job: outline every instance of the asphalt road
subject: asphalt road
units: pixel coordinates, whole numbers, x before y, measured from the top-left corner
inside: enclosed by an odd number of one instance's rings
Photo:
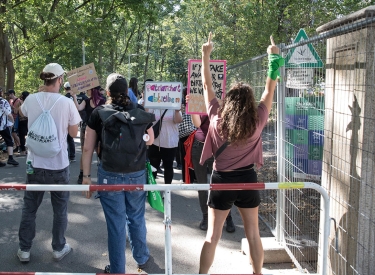
[[[0,191],[0,272],[49,272],[84,273],[102,273],[104,266],[108,264],[107,245],[107,234],[104,216],[99,200],[93,198],[87,199],[79,192],[72,192],[68,208],[69,213],[68,217],[69,221],[66,235],[67,241],[73,248],[72,252],[59,262],[53,262],[51,244],[52,212],[49,193],[47,191],[37,214],[37,232],[31,251],[31,259],[29,263],[25,264],[20,263],[16,255],[18,247],[18,229],[21,215],[23,191]],[[200,252],[206,233],[198,228],[201,215],[196,191],[173,191],[172,196],[172,272],[176,274],[198,274]],[[244,236],[244,231],[238,209],[233,209],[232,214],[236,227],[236,233],[227,233],[223,228],[223,235],[216,252],[215,260],[209,273],[234,274],[248,274],[253,272],[247,256],[241,253],[241,240]],[[152,258],[147,270],[141,272],[157,274],[165,273],[164,233],[163,214],[152,209],[147,202],[146,209],[146,220],[148,232],[147,239]],[[0,185],[4,183],[25,183],[26,156],[20,156],[16,158],[20,163],[19,167],[8,166],[0,168]],[[264,274],[297,274],[290,263],[285,264],[268,264],[264,266]],[[76,184],[76,180],[79,173],[80,147],[76,138],[76,151],[77,162],[70,164],[70,184]],[[138,274],[136,263],[133,259],[128,245],[126,249],[126,273]],[[264,224],[260,224],[262,237],[270,237],[270,232]],[[172,184],[180,184],[181,171],[175,169],[175,176]],[[96,159],[94,155],[92,169],[93,181],[96,181]],[[163,183],[162,175],[158,176],[157,183]]]

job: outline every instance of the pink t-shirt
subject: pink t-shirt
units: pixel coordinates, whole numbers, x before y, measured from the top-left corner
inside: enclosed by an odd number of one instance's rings
[[[232,170],[247,166],[251,164],[256,164],[259,169],[263,164],[262,140],[261,134],[264,127],[267,122],[269,113],[265,105],[261,103],[258,107],[258,113],[259,121],[255,132],[248,140],[245,144],[235,145],[229,144],[214,162],[213,169],[217,171]],[[219,101],[215,98],[208,104],[208,113],[210,120],[210,124],[200,160],[200,164],[203,165],[206,160],[216,153],[217,150],[222,146],[225,141],[220,136],[217,130],[221,120],[219,112]]]

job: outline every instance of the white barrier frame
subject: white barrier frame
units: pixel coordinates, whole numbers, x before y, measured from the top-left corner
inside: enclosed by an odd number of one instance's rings
[[[167,185],[163,184],[147,185],[58,185],[14,184],[0,184],[0,191],[6,190],[19,191],[23,190],[30,191],[110,191],[114,190],[119,191],[164,191],[164,211],[165,237],[165,275],[172,275],[172,258],[171,235],[171,191],[180,190],[267,190],[274,189],[278,190],[293,189],[304,189],[308,188],[313,189],[319,192],[323,199],[323,227],[323,234],[322,243],[319,244],[319,249],[318,262],[320,262],[318,274],[326,275],[328,262],[328,249],[330,226],[330,218],[329,214],[330,200],[326,190],[316,183],[310,182],[277,182],[273,183],[256,183],[248,184],[244,183],[218,184],[179,184]],[[36,275],[50,274],[54,273],[41,273],[37,272]],[[4,273],[0,271],[0,275],[7,274],[12,274],[12,272]],[[34,274],[29,272],[21,273],[17,272],[17,274]],[[77,274],[75,273],[63,273],[66,274]]]

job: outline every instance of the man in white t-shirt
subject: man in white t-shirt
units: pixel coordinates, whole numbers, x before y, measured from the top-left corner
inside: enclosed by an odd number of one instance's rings
[[[37,94],[30,94],[23,103],[21,107],[22,114],[28,117],[28,125],[29,129],[42,112],[38,99],[45,110],[50,110],[50,113],[56,124],[58,138],[62,149],[56,156],[49,158],[42,157],[28,148],[27,160],[31,162],[32,166],[28,167],[26,184],[69,184],[69,162],[66,137],[68,133],[72,136],[76,136],[78,131],[78,125],[81,120],[79,113],[72,100],[60,94],[59,91],[63,84],[65,72],[59,64],[55,63],[49,63],[43,70],[39,77],[44,81],[44,85]],[[19,248],[17,255],[21,262],[28,262],[30,259],[30,251],[35,234],[35,226],[36,213],[43,199],[44,191],[25,191],[24,198],[24,202],[19,232]],[[65,234],[67,226],[67,206],[69,198],[69,191],[51,191],[50,194],[54,213],[53,217],[52,240],[53,257],[55,261],[59,261],[71,251],[70,245],[66,243]],[[57,100],[60,101],[51,109]]]

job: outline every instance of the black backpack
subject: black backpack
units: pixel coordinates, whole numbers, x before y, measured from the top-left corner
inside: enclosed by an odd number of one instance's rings
[[[101,160],[102,166],[105,171],[119,173],[127,173],[139,171],[145,169],[147,144],[143,139],[147,126],[155,120],[155,115],[147,112],[139,108],[134,104],[130,104],[125,110],[115,108],[111,105],[106,105],[100,110],[98,112],[102,121],[101,152]]]

